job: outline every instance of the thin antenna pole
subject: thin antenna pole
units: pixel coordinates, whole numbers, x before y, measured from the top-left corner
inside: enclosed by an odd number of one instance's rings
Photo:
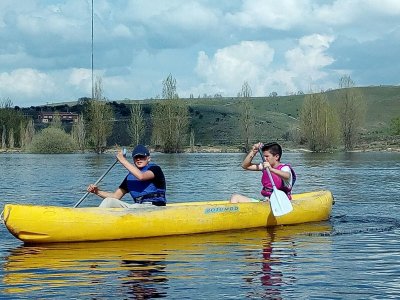
[[[93,5],[94,0],[92,0],[91,3],[91,94],[92,92],[91,98],[93,101],[94,97],[94,71],[93,52],[93,48],[94,50],[93,42],[94,38],[93,40],[94,33],[93,35],[94,22]]]

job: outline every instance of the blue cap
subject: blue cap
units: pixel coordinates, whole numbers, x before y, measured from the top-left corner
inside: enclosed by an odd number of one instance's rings
[[[150,156],[150,153],[148,149],[143,145],[139,144],[133,149],[132,153],[132,157],[139,156]]]

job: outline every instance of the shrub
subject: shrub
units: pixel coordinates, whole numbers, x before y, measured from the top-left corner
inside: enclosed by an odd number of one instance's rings
[[[41,131],[34,136],[31,144],[28,149],[29,152],[36,153],[46,154],[69,153],[74,152],[77,148],[76,144],[72,137],[63,130],[59,128],[49,127]]]
[[[396,135],[400,135],[400,117],[396,117],[398,118],[393,118],[391,121],[390,126],[390,130],[391,134]]]

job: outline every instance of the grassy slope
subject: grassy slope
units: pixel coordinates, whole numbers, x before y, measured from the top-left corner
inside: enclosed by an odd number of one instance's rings
[[[389,86],[385,87],[371,87],[361,88],[367,102],[366,129],[369,131],[379,130],[378,131],[386,129],[390,124],[391,120],[396,117],[400,117],[400,87]]]
[[[191,123],[195,133],[195,143],[206,145],[238,145],[242,142],[240,136],[239,116],[238,112],[239,104],[238,98],[225,97],[227,98],[218,98],[206,99],[202,98],[186,99],[181,99],[187,102],[190,107],[191,113]],[[250,99],[254,105],[255,127],[255,136],[257,140],[264,140],[281,139],[286,132],[297,125],[298,114],[304,99],[304,95],[295,95],[293,96],[265,97],[255,97]],[[396,117],[400,117],[400,86],[377,86],[373,87],[361,87],[359,88],[365,97],[367,104],[367,111],[364,129],[369,134],[374,136],[383,134],[387,134],[387,130],[391,120]],[[327,93],[329,101],[335,101],[334,90]],[[146,104],[155,103],[154,99],[140,101]],[[120,101],[127,104],[133,102],[128,100]],[[146,118],[150,118],[149,114],[146,114]]]
[[[185,99],[188,103],[197,114],[192,114],[192,123],[199,141],[204,140],[205,144],[223,144],[229,139],[240,143],[238,127],[239,126],[238,103],[238,98],[219,98],[215,99]],[[304,99],[304,95],[295,95],[293,96],[269,97],[263,97],[251,98],[255,109],[254,114],[256,118],[256,129],[255,136],[262,140],[279,139],[291,128],[297,126],[297,122],[298,114]],[[382,86],[378,87],[359,87],[367,103],[367,110],[364,128],[366,132],[373,133],[386,134],[392,118],[400,117],[400,87],[396,86]],[[335,102],[334,95],[335,91],[327,92],[329,101]],[[199,119],[199,115],[202,115],[202,119]]]
[[[240,108],[238,99],[234,98],[223,98],[219,99],[191,99],[187,101],[192,110],[192,126],[195,132],[196,140],[203,145],[226,145],[235,144],[237,145],[241,143],[240,132],[240,117],[238,112]],[[251,98],[254,106],[255,128],[255,136],[262,140],[280,139],[285,132],[287,132],[290,127],[295,125],[298,121],[291,115],[297,115],[297,108],[290,105],[293,99],[283,99],[283,96],[280,100],[272,98]]]

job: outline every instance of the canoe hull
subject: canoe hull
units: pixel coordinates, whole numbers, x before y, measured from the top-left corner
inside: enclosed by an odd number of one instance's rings
[[[113,240],[198,233],[293,224],[326,220],[330,217],[333,201],[333,197],[330,191],[318,191],[293,195],[293,211],[283,216],[274,217],[268,204],[264,203],[241,203],[233,204],[226,201],[192,202],[170,204],[164,207],[146,206],[133,209],[122,209],[118,208],[108,209],[95,207],[89,208],[70,208],[50,206],[17,205],[7,204],[4,209],[4,223],[12,235],[26,243],[80,242],[87,241]]]

